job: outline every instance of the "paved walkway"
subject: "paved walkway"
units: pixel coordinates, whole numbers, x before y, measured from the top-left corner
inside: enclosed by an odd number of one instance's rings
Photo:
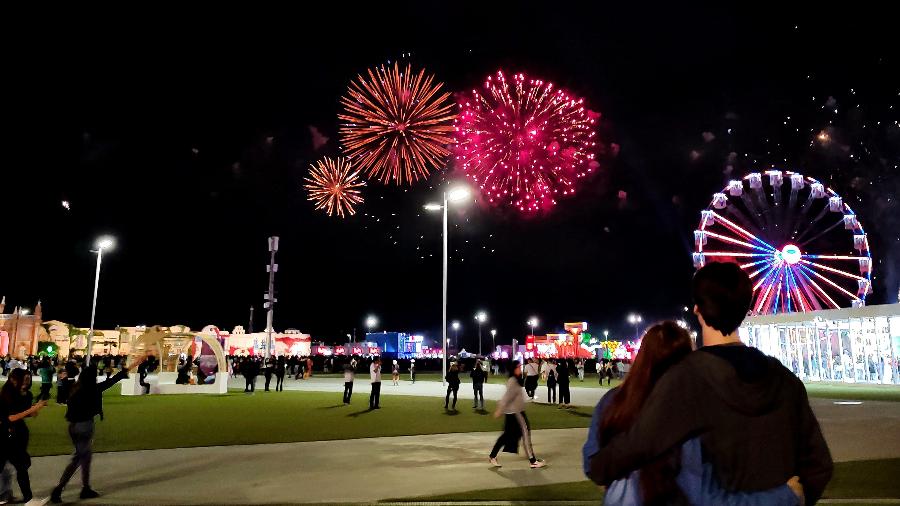
[[[503,469],[490,469],[485,458],[498,433],[473,433],[374,438],[334,441],[118,452],[95,455],[92,482],[104,495],[104,504],[231,504],[319,502],[367,502],[400,497],[576,481],[583,479],[580,452],[587,429],[551,429],[535,431],[533,439],[538,456],[547,460],[549,467],[532,471],[522,456],[502,454]],[[872,402],[850,405],[819,399],[811,400],[836,461],[900,457],[900,403]],[[65,456],[33,458],[32,481],[37,495],[48,494],[68,460]],[[438,382],[420,382],[396,387],[385,381],[384,394],[443,396],[444,390]],[[342,382],[336,378],[286,382],[287,389],[341,392]],[[573,388],[573,403],[592,405],[605,391],[597,388]],[[485,397],[496,398],[502,393],[502,384],[487,384]],[[77,475],[64,498],[76,499],[81,479]],[[365,381],[358,381],[360,391],[366,390]],[[243,386],[239,378],[233,386]]]

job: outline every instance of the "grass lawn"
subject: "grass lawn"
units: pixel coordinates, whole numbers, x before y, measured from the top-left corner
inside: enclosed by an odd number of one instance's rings
[[[857,498],[867,499],[876,498],[900,498],[900,459],[882,459],[876,460],[836,463],[833,477],[825,492],[824,497],[836,499]],[[572,501],[599,500],[602,496],[602,489],[589,481],[579,481],[566,483],[472,491],[460,493],[390,500],[395,501],[531,501],[538,503],[545,501]]]
[[[121,396],[115,386],[106,393],[104,401],[105,420],[97,423],[94,451],[108,451],[309,441],[459,432],[500,431],[503,423],[491,416],[495,402],[486,402],[486,411],[475,411],[463,400],[457,413],[449,414],[444,411],[442,398],[382,395],[381,410],[367,411],[368,388],[359,389],[350,406],[343,406],[339,393],[286,391],[265,393],[258,391],[253,396],[235,392],[224,395],[163,395],[140,397]],[[33,456],[71,453],[71,446],[64,417],[65,407],[52,403],[37,417],[28,421],[31,433],[30,449]],[[528,415],[534,429],[587,427],[590,421],[591,409],[581,408],[564,411],[540,403],[528,406]]]
[[[805,384],[809,397],[833,399],[872,401],[887,401],[900,402],[900,386],[894,385],[876,385],[854,384],[832,383],[815,383],[809,382]]]

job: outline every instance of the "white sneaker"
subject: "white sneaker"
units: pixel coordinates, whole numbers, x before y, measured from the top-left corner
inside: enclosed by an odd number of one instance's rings
[[[497,467],[498,468],[503,466],[498,462],[498,460],[497,459],[492,457],[491,459],[490,457],[490,462],[493,467]]]
[[[532,469],[542,468],[546,466],[546,463],[542,460],[538,460],[533,463],[529,464]]]

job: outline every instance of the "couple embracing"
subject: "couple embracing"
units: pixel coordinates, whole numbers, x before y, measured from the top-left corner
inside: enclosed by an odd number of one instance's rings
[[[816,503],[832,475],[832,460],[801,381],[776,359],[743,345],[736,332],[749,309],[753,292],[749,276],[734,263],[712,263],[698,270],[693,281],[694,311],[702,328],[702,346],[695,352],[688,333],[673,322],[659,323],[647,330],[633,365],[622,386],[608,392],[597,405],[583,453],[585,474],[595,482],[607,487],[603,505],[679,504],[788,505]]]

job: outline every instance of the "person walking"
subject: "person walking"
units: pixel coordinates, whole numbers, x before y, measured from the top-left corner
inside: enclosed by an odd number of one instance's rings
[[[415,359],[411,359],[409,371],[410,375],[410,379],[413,384],[415,384],[416,378],[416,364]]]
[[[23,497],[21,502],[26,503],[31,500],[33,496],[30,484],[29,469],[31,465],[31,459],[28,453],[29,431],[25,421],[26,417],[35,417],[46,405],[46,400],[40,399],[32,407],[33,395],[31,391],[31,373],[25,369],[15,369],[9,372],[8,379],[0,391],[0,424],[5,430],[5,434],[0,441],[0,467],[4,466],[7,461],[15,468],[18,484]]]
[[[451,365],[445,377],[448,385],[445,400],[445,410],[448,409],[451,393],[453,397],[452,410],[456,410],[457,397],[460,384],[459,373],[459,368],[456,362],[451,364]]]
[[[283,391],[283,383],[286,372],[286,365],[285,358],[283,355],[278,357],[277,361],[276,361],[274,373],[276,377],[276,391]]]
[[[264,386],[264,392],[270,392],[270,385],[271,381],[274,371],[274,360],[275,360],[273,356],[269,356],[264,359],[263,364]]]
[[[577,376],[578,376],[580,382],[584,382],[585,372],[585,363],[584,359],[579,359],[576,363]]]
[[[371,386],[371,390],[369,402],[369,410],[380,409],[379,403],[380,399],[381,381],[382,380],[381,373],[381,361],[380,357],[375,357],[370,367]]]
[[[398,362],[395,358],[392,362],[392,381],[394,386],[399,386],[400,369],[398,363]]]
[[[546,384],[548,392],[548,404],[555,404],[557,401],[557,374],[556,365],[549,361],[548,360],[547,375]]]
[[[559,408],[564,409],[569,407],[571,401],[570,396],[570,372],[568,359],[561,359],[556,369],[557,380],[559,387]]]
[[[52,388],[54,369],[48,357],[45,356],[41,361],[38,370],[38,372],[41,378],[41,384],[40,393],[38,399],[41,400],[46,401],[50,399],[50,393]]]
[[[530,400],[533,402],[538,385],[539,371],[539,367],[537,363],[534,359],[529,359],[525,367],[525,379],[524,388]]]
[[[483,388],[486,378],[486,374],[481,366],[482,364],[480,360],[476,362],[475,368],[471,371],[469,375],[472,381],[474,398],[473,401],[473,409],[484,409],[484,399]]]
[[[103,392],[128,376],[129,369],[140,365],[146,357],[138,356],[130,367],[124,367],[115,375],[101,383],[97,384],[97,371],[95,366],[86,366],[72,390],[67,407],[66,418],[70,424],[68,430],[75,449],[72,459],[63,472],[57,485],[51,493],[50,502],[61,503],[63,489],[79,467],[81,468],[82,482],[81,499],[89,499],[99,497],[99,493],[92,489],[90,483],[90,471],[94,430],[94,419],[98,414],[103,421]]]
[[[343,402],[346,406],[350,404],[352,393],[355,374],[356,360],[351,358],[351,361],[344,365],[344,381]]]
[[[525,413],[525,404],[523,396],[523,389],[524,381],[521,364],[515,363],[510,370],[504,395],[498,402],[494,415],[495,419],[505,414],[503,432],[498,438],[489,456],[490,463],[495,467],[502,467],[497,458],[501,449],[508,453],[518,453],[518,442],[522,440],[526,456],[530,463],[530,467],[534,469],[545,467],[546,463],[542,460],[536,458],[533,450],[529,423]]]
[[[256,379],[260,371],[260,364],[254,357],[247,357],[245,362],[241,363],[241,371],[245,378],[246,385],[245,388],[245,393],[255,393],[255,387]]]

